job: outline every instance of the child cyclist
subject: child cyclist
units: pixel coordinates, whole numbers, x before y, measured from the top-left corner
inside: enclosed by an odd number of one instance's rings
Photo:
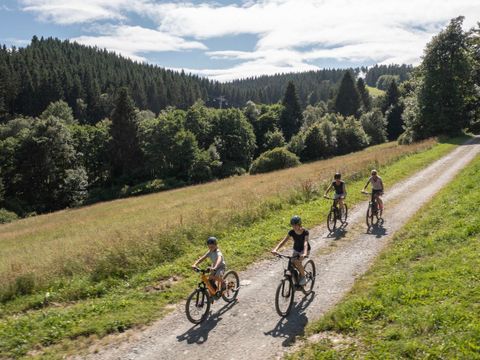
[[[214,288],[218,288],[216,284],[222,284],[222,290],[224,290],[226,286],[223,280],[223,276],[225,272],[226,265],[224,257],[217,245],[217,239],[214,237],[209,237],[207,240],[207,245],[209,250],[192,265],[192,268],[197,268],[198,264],[208,258],[210,259],[212,264],[210,268],[211,272],[209,278],[210,282]]]
[[[334,176],[334,180],[329,186],[326,190],[323,197],[327,197],[328,192],[333,188],[335,189],[334,199],[338,201],[339,207],[342,214],[344,213],[344,201],[343,201],[346,197],[347,193],[346,192],[346,187],[345,183],[341,178],[341,174],[337,172]]]
[[[384,189],[383,181],[382,181],[381,177],[377,175],[377,170],[373,169],[371,172],[371,176],[368,180],[362,191],[364,193],[366,189],[369,184],[371,184],[372,190],[372,198],[376,198],[376,199],[378,206],[380,212],[379,213],[380,218],[382,217],[383,209],[384,209],[383,202],[380,196],[383,195]]]
[[[288,240],[292,239],[294,243],[293,246],[293,252],[292,256],[297,257],[296,259],[292,259],[292,263],[298,270],[300,274],[300,279],[298,284],[302,286],[306,284],[305,272],[303,267],[302,260],[309,255],[310,249],[309,238],[309,234],[308,230],[302,227],[301,218],[296,215],[291,218],[290,224],[292,225],[292,230],[290,230],[285,238],[272,250],[272,254],[277,255],[279,250]]]

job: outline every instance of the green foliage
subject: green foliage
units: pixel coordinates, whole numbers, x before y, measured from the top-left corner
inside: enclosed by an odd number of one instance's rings
[[[137,134],[137,126],[136,115],[133,102],[128,93],[127,88],[122,88],[117,98],[115,108],[112,114],[112,124],[110,128],[111,136],[111,149],[112,173],[115,178],[123,177],[128,178],[138,172],[142,164],[142,154],[140,150]]]
[[[62,100],[50,103],[46,109],[41,113],[40,118],[45,120],[51,116],[55,117],[62,120],[67,124],[73,124],[77,121],[74,120],[73,111],[67,103]]]
[[[371,145],[383,143],[387,140],[387,129],[386,131],[387,124],[385,119],[382,114],[380,110],[376,110],[371,112],[365,113],[361,116],[360,121],[365,132],[369,138],[369,142]]]
[[[334,111],[344,116],[359,116],[360,109],[361,105],[361,100],[360,95],[356,87],[352,74],[347,70],[342,80],[337,94],[335,98]]]
[[[418,76],[417,88],[415,93],[416,99],[416,118],[413,118],[411,109],[408,117],[404,119],[406,125],[414,135],[414,138],[424,138],[440,134],[451,134],[458,133],[469,125],[473,119],[472,105],[475,100],[475,89],[472,76],[473,62],[468,46],[467,35],[462,29],[463,17],[450,20],[450,24],[427,44],[425,52]],[[412,106],[414,102],[410,102],[407,106]]]
[[[362,127],[361,123],[352,116],[351,116],[345,118],[340,116],[337,121],[336,127],[336,131],[337,143],[338,154],[344,154],[358,150],[368,146],[369,142],[368,136]]]
[[[284,147],[286,144],[285,139],[281,131],[277,129],[273,131],[268,131],[264,136],[264,142],[262,148],[262,149],[269,150],[279,147]]]
[[[18,215],[13,212],[9,211],[5,209],[0,208],[0,224],[3,224],[11,222],[18,219]]]
[[[200,148],[207,149],[213,141],[213,133],[212,135],[213,126],[211,110],[207,109],[202,101],[198,101],[188,109],[185,118],[185,129],[195,134],[197,140]]]
[[[359,93],[362,105],[361,106],[361,111],[363,112],[367,112],[372,110],[372,102],[370,96],[370,94],[366,87],[364,80],[362,78],[358,78],[356,85],[357,88]]]
[[[378,79],[375,86],[379,89],[382,90],[386,91],[389,87],[392,82],[400,83],[400,76],[396,75],[381,75]]]
[[[227,176],[244,172],[248,169],[252,161],[256,146],[255,136],[252,125],[248,122],[244,114],[239,109],[227,109],[223,110],[217,110],[217,116],[215,119],[214,131],[215,137],[215,145],[220,157],[220,161],[224,164],[221,170],[223,176]]]
[[[276,170],[288,168],[293,167],[300,165],[299,158],[294,154],[284,148],[276,148],[265,152],[258,157],[252,164],[250,168],[250,174],[256,174],[268,172]]]
[[[289,82],[286,89],[282,104],[284,107],[282,112],[280,116],[279,123],[281,129],[287,141],[290,140],[293,135],[297,133],[303,123],[303,119],[298,97],[296,93],[295,86],[292,82]]]
[[[324,120],[313,125],[306,130],[304,134],[304,148],[301,154],[302,161],[309,161],[324,158],[331,156],[335,153],[337,140],[336,139],[336,133],[334,124],[328,120]]]
[[[409,79],[410,74],[413,69],[412,65],[404,65],[375,65],[369,68],[365,76],[365,81],[367,85],[371,87],[375,87],[380,76],[385,75],[392,75],[396,77],[398,83],[401,83]]]
[[[40,212],[61,209],[68,206],[74,206],[82,203],[86,196],[86,189],[88,184],[85,169],[81,166],[80,157],[74,147],[74,143],[66,125],[55,117],[50,117],[45,120],[38,120],[20,129],[16,125],[20,124],[17,120],[9,130],[18,131],[17,136],[5,138],[0,144],[0,157],[8,159],[2,169],[2,174],[4,181],[6,198],[14,198],[16,203],[24,207],[15,210],[18,212],[25,212],[35,211]]]

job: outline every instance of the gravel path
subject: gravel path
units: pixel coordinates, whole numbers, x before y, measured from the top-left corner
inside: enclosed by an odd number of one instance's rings
[[[178,305],[177,309],[164,318],[119,344],[107,346],[88,357],[98,359],[233,359],[280,359],[298,335],[302,335],[307,322],[318,318],[338,302],[351,288],[356,278],[365,272],[377,254],[385,247],[392,235],[404,225],[413,214],[445,185],[480,152],[480,137],[463,145],[410,178],[393,187],[387,187],[384,198],[386,209],[384,225],[366,234],[365,215],[367,202],[358,205],[349,215],[349,223],[345,230],[332,235],[322,225],[311,230],[312,257],[317,267],[317,275],[314,292],[306,298],[300,291],[296,293],[294,308],[287,318],[281,319],[274,310],[274,293],[282,274],[284,260],[266,260],[251,267],[240,274],[242,284],[237,302],[226,306],[223,301],[216,302],[211,308],[212,314],[203,324],[194,326],[185,318],[184,303]]]

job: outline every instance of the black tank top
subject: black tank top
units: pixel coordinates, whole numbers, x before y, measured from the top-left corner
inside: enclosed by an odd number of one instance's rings
[[[304,248],[305,237],[309,235],[309,234],[308,230],[304,229],[302,233],[298,235],[293,229],[289,231],[288,235],[292,237],[294,241],[294,244],[293,249],[298,252],[303,252]],[[307,243],[308,245],[308,251],[311,248],[309,243]]]
[[[336,181],[333,181],[332,184],[333,188],[334,187],[336,195],[337,194],[343,194],[344,192],[344,181],[339,181],[341,182],[337,185]]]

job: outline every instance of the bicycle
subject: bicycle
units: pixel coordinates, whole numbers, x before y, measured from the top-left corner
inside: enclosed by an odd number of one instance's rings
[[[225,273],[223,277],[225,288],[218,290],[209,279],[210,269],[206,269],[194,268],[193,270],[201,274],[200,277],[201,280],[196,289],[189,296],[186,303],[186,315],[189,321],[195,324],[198,324],[202,322],[207,318],[211,305],[216,300],[221,298],[225,301],[229,303],[233,302],[236,298],[239,291],[240,283],[238,275],[235,271],[231,270]]]
[[[281,254],[276,254],[277,257],[288,259],[288,265],[286,269],[284,269],[284,276],[277,288],[275,298],[275,307],[278,314],[283,317],[286,317],[289,313],[292,307],[294,298],[294,294],[296,290],[301,290],[305,295],[309,295],[313,289],[315,281],[316,271],[314,262],[310,259],[304,264],[305,276],[307,281],[304,286],[299,285],[300,274],[293,264],[292,259],[298,258],[298,256],[289,256]]]
[[[377,198],[372,194],[374,193],[370,192],[362,191],[362,193],[367,195],[371,195],[371,199],[370,199],[366,215],[366,223],[368,228],[378,225],[379,221],[383,221],[383,220],[379,215],[379,211],[378,207]]]
[[[344,204],[344,207],[343,212],[339,209],[338,204],[338,199],[335,199],[327,196],[323,196],[327,199],[333,200],[333,203],[329,213],[327,217],[327,227],[330,232],[331,233],[335,231],[336,227],[337,220],[341,222],[343,224],[342,225],[346,223],[348,214],[348,209],[346,204]]]

